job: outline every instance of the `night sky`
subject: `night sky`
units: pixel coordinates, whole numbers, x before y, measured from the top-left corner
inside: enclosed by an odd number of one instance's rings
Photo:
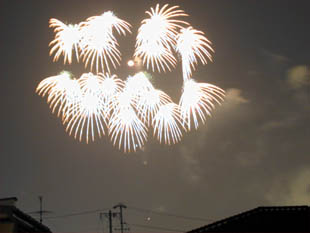
[[[171,230],[186,231],[258,206],[283,205],[310,205],[310,151],[309,146],[310,94],[310,17],[308,0],[212,0],[179,0],[172,1],[130,0],[67,0],[61,1],[31,0],[5,0],[0,3],[1,49],[1,119],[0,198],[15,196],[19,199],[18,207],[26,213],[39,210],[38,195],[44,196],[44,209],[52,211],[43,222],[55,232],[93,232],[107,230],[107,220],[100,221],[98,208],[105,212],[119,202],[125,203],[128,207],[124,212],[124,217],[132,232],[161,232]],[[58,74],[61,70],[68,70],[78,77],[90,70],[74,60],[72,65],[63,65],[63,58],[54,63],[49,55],[49,43],[54,37],[53,30],[48,27],[49,18],[55,18],[68,23],[78,23],[89,17],[110,10],[133,26],[131,35],[118,37],[122,56],[122,64],[114,73],[123,80],[134,71],[125,64],[133,55],[136,34],[141,21],[146,17],[145,11],[158,4],[178,5],[190,16],[185,19],[195,28],[204,32],[215,48],[214,61],[204,66],[199,64],[193,76],[196,80],[213,84],[226,90],[227,97],[222,106],[218,106],[205,124],[185,135],[180,143],[172,146],[162,145],[150,136],[143,151],[125,154],[114,147],[107,136],[90,144],[79,142],[66,133],[60,119],[50,111],[46,101],[35,93],[36,86],[44,78]],[[180,62],[174,71],[165,73],[152,73],[154,85],[167,93],[177,102],[180,98],[182,83]],[[92,213],[76,216],[62,216],[85,211]],[[180,216],[199,218],[206,220],[184,218]],[[114,224],[119,227],[116,218]]]

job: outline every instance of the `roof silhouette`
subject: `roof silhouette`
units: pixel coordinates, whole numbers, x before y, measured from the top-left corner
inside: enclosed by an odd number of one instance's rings
[[[12,197],[8,198],[4,198],[0,199],[0,232],[37,232],[44,233],[42,232],[50,233],[51,231],[49,228],[36,220],[16,207],[15,204],[17,202],[17,198],[15,197]]]
[[[189,231],[189,233],[208,232],[310,232],[310,206],[279,206],[277,207],[258,207],[248,211],[235,215],[199,228]]]

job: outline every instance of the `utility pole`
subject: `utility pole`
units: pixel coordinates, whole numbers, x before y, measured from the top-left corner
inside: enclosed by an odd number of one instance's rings
[[[109,224],[109,233],[113,233],[113,218],[116,217],[117,213],[112,213],[112,212],[110,209],[108,213],[100,213],[100,218],[101,220],[103,215],[104,216],[108,218]]]
[[[112,221],[112,213],[110,209],[109,212],[109,233],[112,233],[113,232]]]
[[[120,221],[121,229],[121,233],[123,233],[124,229],[123,214],[123,208],[127,208],[127,206],[121,203],[120,203],[112,208],[116,209],[114,208],[120,208]]]

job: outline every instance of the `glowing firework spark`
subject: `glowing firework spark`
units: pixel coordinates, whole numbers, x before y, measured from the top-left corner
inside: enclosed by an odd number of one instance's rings
[[[175,40],[177,33],[177,29],[182,28],[181,24],[188,24],[184,21],[174,19],[174,17],[187,16],[182,10],[177,9],[178,6],[167,8],[168,4],[164,5],[160,10],[159,5],[158,3],[155,9],[151,8],[151,13],[150,11],[146,11],[150,18],[143,20],[140,28],[139,29],[136,44],[136,50],[134,56],[143,58],[143,64],[147,63],[147,69],[151,63],[153,72],[155,68],[159,71],[165,71],[167,67],[170,72],[171,66],[175,68],[176,60],[172,53],[172,49],[171,48],[175,46]]]
[[[172,141],[174,144],[180,141],[182,136],[182,132],[180,128],[181,124],[179,106],[174,103],[168,103],[166,104],[161,106],[155,116],[153,120],[154,136],[157,135],[157,137],[160,142],[161,143],[163,139],[165,143],[170,145]]]
[[[203,83],[196,83],[193,79],[189,79],[184,82],[183,91],[180,101],[181,116],[184,127],[187,127],[190,131],[191,125],[191,116],[192,116],[195,128],[198,129],[198,119],[200,118],[204,124],[206,118],[205,114],[211,116],[211,112],[215,106],[214,107],[214,102],[220,104],[220,101],[222,101],[225,94],[224,90],[211,84]]]
[[[81,56],[86,68],[89,64],[91,71],[95,65],[97,74],[85,73],[78,79],[74,79],[69,72],[63,72],[56,76],[47,78],[39,83],[36,92],[43,97],[47,96],[47,101],[53,113],[58,110],[57,116],[61,117],[67,132],[82,141],[94,141],[96,136],[102,137],[107,129],[112,142],[125,152],[135,151],[139,148],[142,149],[147,139],[148,127],[152,127],[154,136],[161,142],[168,144],[174,144],[180,141],[184,130],[190,130],[193,123],[197,130],[200,119],[203,123],[214,108],[216,103],[220,104],[224,97],[225,91],[211,84],[198,83],[191,79],[192,72],[200,59],[202,64],[206,64],[208,59],[212,61],[210,51],[214,52],[209,41],[201,31],[196,30],[191,27],[182,28],[189,23],[175,18],[188,15],[177,6],[169,7],[167,3],[161,9],[157,3],[156,7],[146,12],[150,18],[143,20],[138,32],[135,49],[134,60],[127,63],[129,67],[146,63],[147,69],[151,66],[153,71],[169,70],[176,65],[176,60],[173,54],[173,49],[181,55],[184,85],[179,105],[175,104],[167,94],[155,88],[146,74],[142,72],[129,76],[125,82],[111,74],[110,65],[112,64],[115,69],[120,63],[121,57],[114,31],[123,36],[130,31],[130,24],[118,18],[110,11],[106,12],[99,16],[89,17],[86,21],[76,25],[67,25],[56,19],[50,19],[50,27],[54,28],[55,38],[50,44],[51,48],[50,55],[54,54],[53,61],[57,61],[62,54],[65,62],[72,63],[72,51],[76,53],[77,62]]]
[[[119,46],[113,34],[113,28],[120,34],[126,35],[126,31],[130,32],[130,24],[125,21],[118,18],[110,11],[108,11],[99,16],[95,16],[88,18],[85,22],[81,24],[81,28],[82,38],[80,44],[83,50],[81,55],[83,56],[83,60],[85,63],[85,68],[90,63],[91,71],[95,62],[96,66],[96,71],[99,72],[99,68],[101,68],[103,72],[107,72],[110,73],[109,62],[111,62],[114,68],[116,68],[116,64],[120,65],[121,54],[117,47]]]
[[[207,63],[206,55],[212,62],[212,57],[208,49],[213,52],[215,52],[210,45],[211,43],[203,34],[203,32],[196,30],[191,27],[181,29],[181,33],[178,36],[177,41],[177,45],[176,49],[180,54],[182,58],[182,66],[184,82],[191,77],[192,72],[191,68],[195,69],[195,64],[198,64],[197,58],[199,58],[202,63],[205,64]]]
[[[51,18],[49,22],[50,24],[49,26],[53,28],[56,35],[54,40],[50,42],[50,46],[54,45],[53,46],[50,51],[50,55],[52,55],[55,51],[54,60],[55,61],[59,60],[60,55],[64,55],[64,62],[65,64],[67,60],[69,64],[72,62],[72,50],[74,50],[75,51],[77,60],[79,61],[79,53],[78,49],[80,38],[79,26],[77,25],[70,25],[72,24],[67,25],[56,19]]]

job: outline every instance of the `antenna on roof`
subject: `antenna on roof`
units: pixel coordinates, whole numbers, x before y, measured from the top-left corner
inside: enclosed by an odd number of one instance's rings
[[[39,220],[41,224],[43,221],[43,215],[52,213],[52,211],[44,210],[43,209],[43,196],[39,195],[41,196],[38,196],[40,204],[40,207],[39,211],[35,211],[30,213],[31,214],[39,214],[40,219]]]

